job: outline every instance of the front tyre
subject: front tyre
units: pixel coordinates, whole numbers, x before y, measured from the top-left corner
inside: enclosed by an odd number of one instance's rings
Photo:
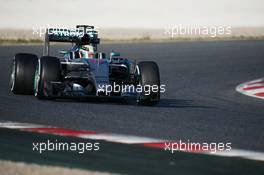
[[[35,78],[34,84],[35,96],[39,98],[39,99],[43,99],[47,98],[47,97],[44,92],[44,86],[46,82],[50,82],[52,81],[56,82],[61,80],[61,67],[60,60],[56,57],[46,56],[44,56],[40,58],[38,63],[36,67]]]
[[[17,54],[16,54],[13,60],[12,66],[11,79],[10,77],[11,90],[14,94],[18,94],[33,95],[34,93],[34,80],[35,68],[37,64],[38,57],[36,55],[25,53],[19,53]]]
[[[143,92],[139,95],[138,100],[138,104],[143,105],[153,105],[157,103],[160,99],[160,77],[158,65],[155,62],[151,61],[142,61],[144,62],[139,62],[138,66],[139,76],[139,84],[142,88]]]

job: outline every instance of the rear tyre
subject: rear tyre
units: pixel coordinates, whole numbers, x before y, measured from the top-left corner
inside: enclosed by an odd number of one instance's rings
[[[143,105],[153,105],[157,103],[160,99],[160,77],[158,65],[155,62],[151,61],[142,61],[144,62],[139,62],[138,66],[139,72],[139,85],[141,85],[143,90],[143,91],[139,97],[138,100],[138,104]]]
[[[34,78],[35,70],[38,58],[36,55],[25,53],[20,53],[16,54],[13,60],[12,66],[11,79],[10,77],[11,90],[14,94],[18,94],[33,95],[34,93]]]
[[[40,58],[38,63],[36,67],[35,78],[34,84],[35,96],[39,98],[40,99],[45,99],[49,98],[45,95],[44,89],[44,86],[45,82],[55,81],[56,82],[61,80],[61,66],[60,61],[58,58],[49,56],[44,56]]]

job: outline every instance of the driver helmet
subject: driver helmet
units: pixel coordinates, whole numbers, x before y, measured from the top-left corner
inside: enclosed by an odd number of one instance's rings
[[[94,50],[92,46],[88,45],[82,45],[79,50],[80,59],[81,58],[94,58]]]

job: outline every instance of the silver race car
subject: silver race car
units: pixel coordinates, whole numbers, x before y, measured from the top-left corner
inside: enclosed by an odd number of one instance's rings
[[[138,104],[147,105],[152,105],[157,103],[160,99],[160,78],[158,65],[152,61],[148,61],[136,62],[135,60],[122,57],[118,52],[111,52],[107,57],[105,53],[98,52],[97,45],[101,42],[98,37],[98,33],[93,26],[83,25],[79,25],[74,29],[61,29],[51,28],[46,30],[43,52],[43,56],[39,58],[36,55],[27,53],[20,53],[16,54],[13,60],[11,78],[11,91],[15,94],[23,94],[34,95],[40,99],[75,98],[91,98],[95,97],[118,98],[132,98],[136,100]],[[73,43],[71,49],[60,51],[61,57],[50,56],[50,42],[64,42]]]

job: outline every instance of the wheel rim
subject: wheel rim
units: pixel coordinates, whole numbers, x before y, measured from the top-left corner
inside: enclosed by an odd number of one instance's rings
[[[34,78],[34,95],[37,96],[38,94],[38,88],[40,77],[39,73],[40,73],[39,67],[40,68],[39,64],[37,64]]]
[[[15,61],[13,61],[13,62],[12,70],[10,79],[11,89],[12,93],[13,92],[15,84],[15,73],[16,69],[15,66]]]

